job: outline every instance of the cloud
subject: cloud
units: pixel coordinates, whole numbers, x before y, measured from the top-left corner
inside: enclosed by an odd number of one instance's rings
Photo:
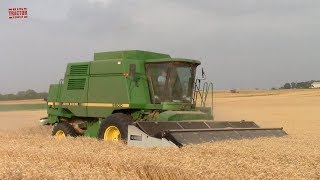
[[[112,3],[114,1],[112,0],[88,0],[89,3],[100,3],[106,5],[108,5]]]
[[[37,1],[33,0],[25,1],[12,1],[6,0],[0,2],[0,22],[2,26],[0,30],[0,66],[5,68],[0,72],[1,91],[9,92],[33,88],[37,90],[47,90],[48,84],[56,82],[63,76],[67,62],[91,60],[94,51],[102,51],[126,49],[141,49],[169,53],[176,57],[183,57],[201,59],[206,70],[209,80],[214,81],[216,88],[222,89],[237,88],[266,88],[279,85],[287,81],[316,79],[320,74],[317,68],[320,64],[318,51],[320,36],[319,10],[320,5],[318,1],[306,0],[302,1],[282,0],[284,1],[270,0],[253,1],[255,0],[197,1],[179,0],[175,1],[163,0],[119,1],[105,0],[68,0],[59,2],[51,0]],[[30,19],[13,21],[7,19],[7,8],[13,6],[27,6],[30,11]],[[6,77],[14,72],[14,76]]]

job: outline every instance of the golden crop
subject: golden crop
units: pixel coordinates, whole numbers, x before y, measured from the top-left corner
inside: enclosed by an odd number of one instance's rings
[[[252,120],[264,127],[284,127],[290,136],[282,138],[263,138],[251,140],[229,141],[188,146],[181,148],[143,148],[129,147],[120,143],[110,143],[88,138],[76,138],[56,139],[50,136],[51,127],[40,127],[37,123],[38,119],[44,115],[46,111],[37,111],[31,112],[27,111],[13,112],[1,112],[0,121],[1,125],[0,129],[0,179],[201,179],[280,179],[320,179],[320,91],[311,90],[309,91],[280,91],[240,93],[236,95],[220,92],[215,94],[215,111],[217,120]],[[6,126],[11,127],[10,130],[6,130]],[[20,128],[14,129],[14,124]]]

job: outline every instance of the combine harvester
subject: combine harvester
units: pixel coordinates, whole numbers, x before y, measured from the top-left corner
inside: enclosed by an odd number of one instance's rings
[[[213,101],[212,95],[213,87],[212,83],[205,83],[200,79],[195,79],[196,69],[200,62],[196,60],[177,58],[171,58],[170,55],[136,50],[128,51],[103,52],[94,54],[94,61],[74,63],[68,64],[64,79],[57,84],[50,85],[47,106],[48,117],[40,120],[43,125],[54,125],[52,135],[60,137],[69,136],[84,136],[93,137],[109,141],[125,141],[128,145],[145,147],[162,146],[176,146],[181,147],[186,145],[225,140],[275,136],[277,137],[286,135],[282,128],[261,128],[253,122],[249,121],[230,122],[226,121],[213,121],[212,105]],[[207,107],[207,97],[210,97],[210,106]],[[202,69],[202,78],[205,75]]]

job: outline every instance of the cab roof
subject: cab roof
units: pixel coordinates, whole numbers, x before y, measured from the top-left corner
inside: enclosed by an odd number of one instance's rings
[[[118,51],[102,52],[94,53],[94,60],[100,60],[117,59],[131,59],[142,60],[153,59],[170,58],[170,55],[146,51],[136,50],[127,50],[123,51]]]
[[[163,62],[171,62],[169,61],[176,62],[188,62],[198,64],[200,64],[200,61],[196,60],[181,58],[171,58],[171,56],[167,54],[165,54],[153,52],[138,50],[127,50],[123,51],[118,51],[102,52],[94,53],[94,61],[104,60],[108,60],[123,59],[123,60],[127,59],[142,60],[148,63]]]

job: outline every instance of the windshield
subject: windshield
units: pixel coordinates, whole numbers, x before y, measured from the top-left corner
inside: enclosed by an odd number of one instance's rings
[[[197,65],[196,64],[181,62],[166,62],[164,63],[150,63],[146,65],[147,76],[153,103],[170,102],[179,102],[192,103],[192,93],[194,81],[195,71]]]

